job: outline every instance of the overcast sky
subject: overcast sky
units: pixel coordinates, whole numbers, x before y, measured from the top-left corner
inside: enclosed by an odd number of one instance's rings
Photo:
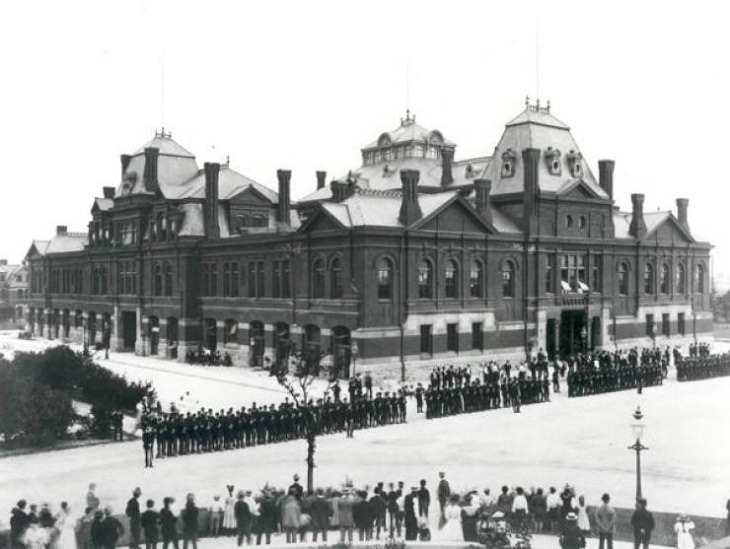
[[[135,0],[124,2],[3,2],[0,11],[0,151],[4,173],[0,198],[0,256],[18,263],[34,239],[47,239],[60,223],[85,232],[92,203],[103,187],[120,182],[120,153],[132,153],[163,125],[202,162],[231,160],[231,167],[276,190],[276,168],[291,168],[293,199],[316,189],[315,170],[327,170],[329,178],[360,166],[360,148],[396,126],[408,105],[420,124],[457,143],[456,159],[491,154],[507,122],[522,111],[526,94],[552,103],[552,113],[568,125],[596,175],[599,158],[615,158],[615,200],[624,209],[630,209],[630,192],[645,193],[647,210],[676,210],[675,198],[689,197],[689,222],[695,237],[714,243],[714,274],[730,273],[728,166],[730,98],[728,19],[724,2],[489,2],[371,1],[162,2]]]

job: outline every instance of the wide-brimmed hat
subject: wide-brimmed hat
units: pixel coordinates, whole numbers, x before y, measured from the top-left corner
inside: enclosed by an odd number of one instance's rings
[[[566,516],[566,520],[572,520],[570,521],[577,520],[577,516],[575,513],[571,512]]]

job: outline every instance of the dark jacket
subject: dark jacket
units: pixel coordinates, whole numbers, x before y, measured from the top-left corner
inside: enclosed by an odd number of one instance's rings
[[[149,509],[141,514],[140,520],[141,526],[144,531],[146,537],[152,539],[152,538],[156,539],[159,535],[159,527],[158,527],[160,516],[156,511]]]
[[[377,493],[370,498],[369,503],[372,515],[374,519],[380,518],[381,520],[385,520],[386,510],[387,505],[384,497],[381,494]]]
[[[247,503],[242,499],[238,499],[234,506],[234,515],[236,519],[237,526],[244,528],[250,526],[252,517],[251,512]]]
[[[578,527],[577,522],[573,521],[570,521],[566,523],[560,537],[560,546],[564,549],[579,549],[585,547],[585,537]]]
[[[124,529],[121,523],[117,519],[110,515],[106,515],[101,522],[101,527],[102,547],[112,548],[116,546],[116,543],[119,538],[124,533]]]
[[[169,508],[165,507],[160,512],[161,531],[162,533],[163,539],[175,539],[177,536],[177,518]]]
[[[132,521],[139,521],[141,516],[140,513],[140,508],[138,499],[133,497],[129,500],[127,504],[125,513],[128,518]]]
[[[259,531],[264,533],[269,532],[274,532],[277,527],[278,514],[275,502],[269,497],[268,497],[260,502],[259,517],[256,523]]]
[[[631,523],[635,533],[638,533],[643,530],[648,533],[651,533],[655,526],[654,518],[651,512],[644,508],[636,509],[632,516]]]
[[[103,517],[94,517],[90,527],[90,540],[92,547],[102,547],[104,543],[103,534]]]
[[[309,510],[312,520],[312,528],[319,530],[329,528],[329,519],[333,514],[333,510],[330,502],[320,496],[316,496],[309,504]]]
[[[188,501],[181,514],[183,522],[183,533],[190,535],[196,535],[198,530],[198,516],[199,512],[198,509],[192,501]]]
[[[17,507],[14,507],[11,512],[10,526],[11,536],[13,540],[18,540],[29,525],[30,523],[30,517],[26,512]]]
[[[358,499],[353,508],[353,517],[356,528],[368,529],[372,524],[373,519],[371,515],[369,504],[366,500],[358,498]]]

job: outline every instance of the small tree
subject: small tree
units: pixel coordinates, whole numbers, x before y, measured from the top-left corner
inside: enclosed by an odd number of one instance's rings
[[[292,343],[289,347],[288,360],[281,364],[274,364],[276,380],[289,394],[292,398],[294,407],[303,413],[304,421],[304,432],[307,445],[307,491],[312,494],[314,487],[313,475],[315,464],[316,438],[322,429],[310,400],[310,390],[320,371],[320,362],[325,353],[313,348],[302,351],[296,349],[296,345]],[[329,379],[330,386],[337,380],[336,371]],[[330,391],[328,387],[324,394]]]

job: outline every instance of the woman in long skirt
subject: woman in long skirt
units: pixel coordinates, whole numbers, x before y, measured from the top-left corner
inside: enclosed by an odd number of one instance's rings
[[[59,531],[55,545],[56,549],[76,549],[77,547],[75,529],[75,521],[71,516],[69,505],[65,501],[61,503],[61,508],[56,516],[55,527]]]
[[[580,495],[578,499],[577,526],[585,536],[590,535],[590,522],[587,510],[584,496]]]
[[[236,525],[235,510],[234,510],[236,499],[233,497],[234,485],[227,485],[228,493],[229,494],[225,501],[225,509],[224,509],[222,526],[223,530],[226,535],[231,535],[236,529]]]

